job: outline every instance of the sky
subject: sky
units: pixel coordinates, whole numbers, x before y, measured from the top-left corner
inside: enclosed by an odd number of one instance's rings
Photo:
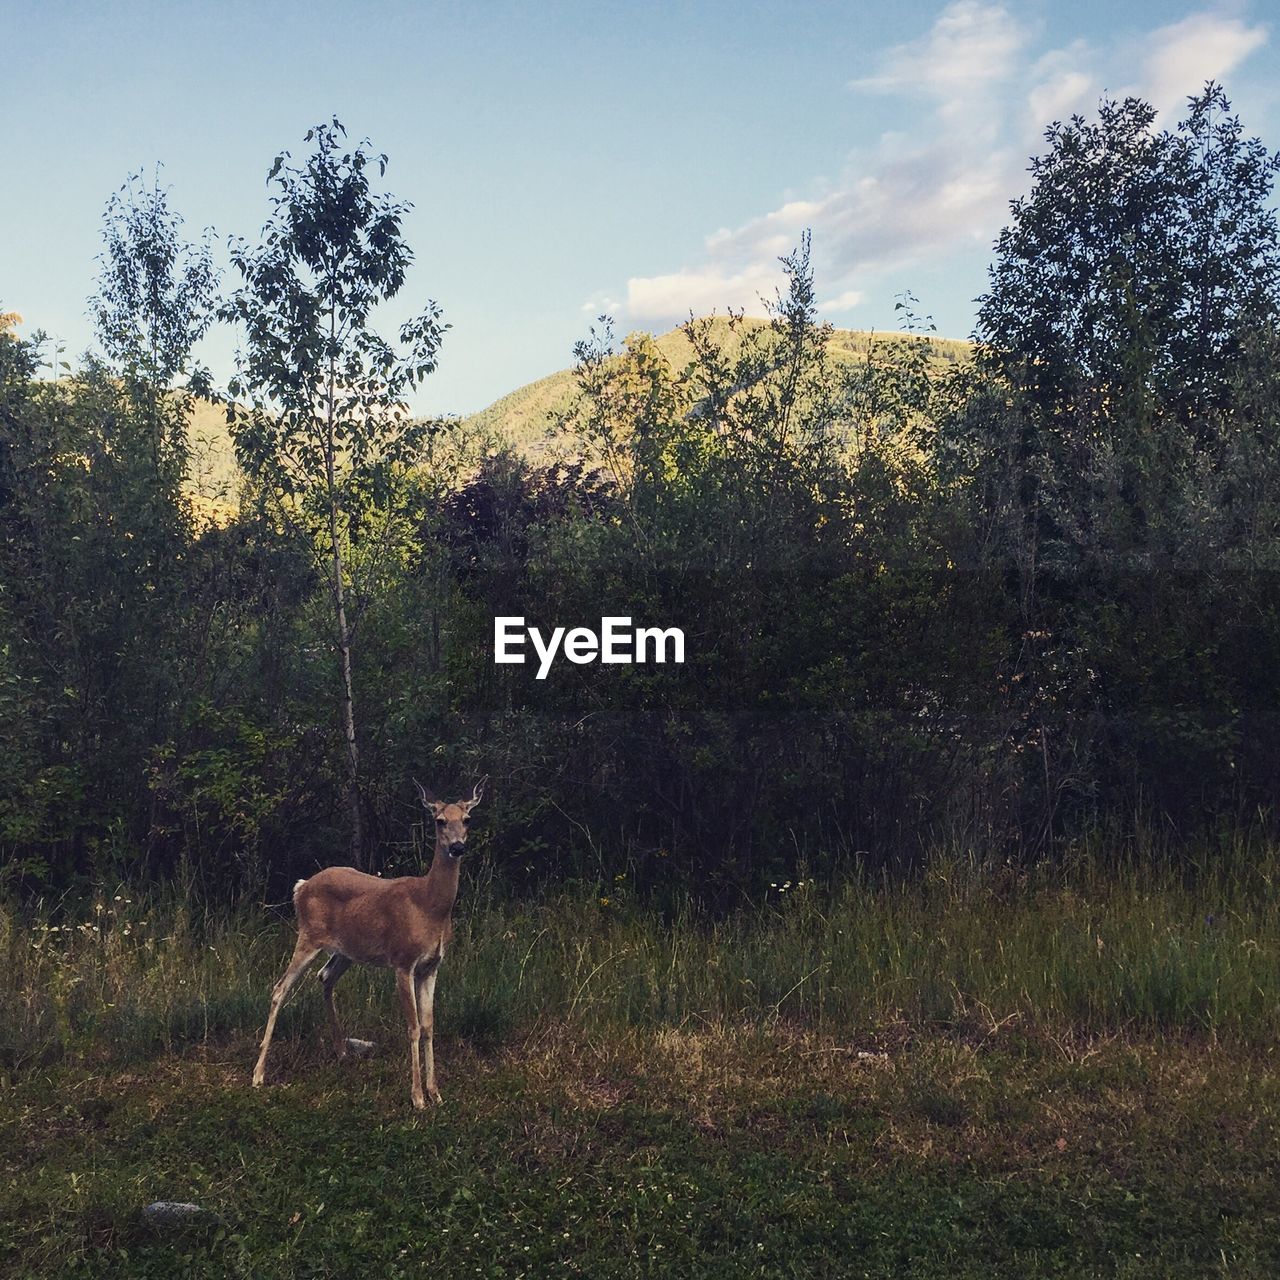
[[[1215,4],[955,0],[951,3],[661,3],[351,2],[164,4],[0,0],[0,81],[8,106],[0,137],[0,310],[14,310],[78,354],[93,343],[85,300],[95,289],[103,207],[129,174],[162,164],[161,179],[190,236],[213,227],[222,262],[228,234],[256,238],[269,212],[267,173],[280,150],[304,155],[307,127],[334,116],[390,158],[382,188],[415,205],[404,226],[416,260],[403,290],[378,317],[385,333],[434,298],[450,325],[437,370],[419,389],[413,408],[424,414],[473,412],[522,384],[566,366],[597,315],[611,314],[616,332],[665,331],[689,316],[732,307],[759,314],[780,283],[779,259],[811,228],[816,282],[825,317],[841,328],[895,330],[895,300],[909,290],[945,336],[968,336],[995,240],[1051,120],[1094,111],[1101,96],[1141,95],[1173,126],[1186,99],[1212,77],[1223,82],[1249,133],[1280,149],[1279,9],[1257,0]],[[201,351],[221,381],[233,370],[235,335],[218,330]]]

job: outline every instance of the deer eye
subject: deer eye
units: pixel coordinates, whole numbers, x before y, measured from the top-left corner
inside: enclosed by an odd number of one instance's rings
[[[435,820],[438,825],[442,826],[446,824],[446,819],[441,816],[437,816]]]
[[[465,816],[462,820],[463,825],[465,826],[469,825],[470,821],[470,816]]]

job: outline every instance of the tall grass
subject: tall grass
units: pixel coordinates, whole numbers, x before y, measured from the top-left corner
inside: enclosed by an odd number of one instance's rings
[[[853,1039],[894,1024],[980,1031],[1013,1019],[1054,1034],[1139,1030],[1271,1042],[1280,1034],[1280,907],[1275,894],[1280,848],[1241,843],[1209,864],[1145,861],[1116,869],[1088,850],[1065,866],[1021,872],[959,857],[936,858],[921,879],[908,883],[857,878],[827,889],[801,877],[770,888],[760,904],[723,921],[705,921],[688,908],[668,924],[629,898],[627,882],[511,903],[489,889],[463,897],[438,993],[438,1028],[485,1047],[567,1026],[587,1036],[617,1028],[707,1023],[766,1026],[782,1021]],[[173,891],[143,895],[122,889],[103,896],[74,919],[46,908],[0,903],[0,1065],[13,1074],[58,1059],[118,1061],[197,1043],[258,1034],[269,993],[292,947],[288,917],[247,904],[199,912]],[[354,968],[339,989],[339,1006],[352,1034],[399,1034],[399,1017],[387,973]],[[282,1017],[281,1035],[310,1034],[321,1024],[318,983],[303,982]]]

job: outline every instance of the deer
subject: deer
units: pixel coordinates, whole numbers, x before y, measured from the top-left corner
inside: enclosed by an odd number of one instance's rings
[[[470,798],[446,804],[414,779],[422,805],[434,816],[435,852],[428,874],[384,879],[347,866],[330,867],[296,883],[292,894],[296,912],[297,940],[286,970],[273,989],[267,1023],[252,1080],[253,1087],[263,1086],[268,1053],[279,1011],[299,977],[323,950],[329,958],[320,971],[329,1029],[338,1058],[345,1058],[350,1050],[339,1026],[332,995],[337,982],[354,963],[392,968],[407,1025],[411,1063],[411,1099],[416,1110],[426,1108],[421,1057],[425,1056],[425,1094],[435,1105],[442,1102],[436,1081],[433,1041],[434,999],[438,970],[452,935],[452,914],[458,892],[461,862],[466,849],[471,812],[479,803],[488,780],[487,775],[475,784]]]

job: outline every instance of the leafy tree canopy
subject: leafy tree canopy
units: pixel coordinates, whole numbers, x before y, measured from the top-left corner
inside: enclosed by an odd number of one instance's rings
[[[1245,138],[1221,86],[1209,82],[1175,130],[1154,130],[1155,109],[1137,98],[1102,102],[1095,122],[1077,115],[1046,130],[1049,151],[1032,161],[1033,190],[1012,204],[1012,221],[998,238],[988,293],[981,300],[976,331],[986,361],[1051,409],[1069,405],[1088,387],[1100,401],[1149,392],[1184,415],[1220,404],[1228,391],[1233,360],[1247,332],[1274,323],[1280,308],[1280,233],[1270,195],[1280,159],[1255,138]]]
[[[124,378],[164,391],[175,377],[187,371],[191,352],[214,318],[218,275],[212,261],[208,234],[196,245],[181,239],[182,218],[169,206],[167,191],[159,185],[158,174],[148,187],[139,175],[131,175],[109,202],[104,216],[104,251],[99,257],[101,268],[99,291],[88,303],[99,340],[110,362]],[[191,370],[193,389],[207,393],[210,382],[206,370]]]
[[[445,328],[435,302],[400,327],[403,355],[369,327],[372,309],[398,294],[413,256],[400,231],[409,204],[371,190],[370,169],[385,173],[386,157],[372,152],[367,142],[347,149],[344,126],[336,119],[305,134],[315,149],[302,165],[291,165],[289,151],[278,155],[267,179],[275,185],[274,212],[257,247],[234,241],[230,257],[245,281],[229,303],[229,317],[243,325],[245,337],[238,374],[229,387],[234,398],[246,397],[258,412],[233,417],[233,431],[242,463],[286,496],[304,496],[317,487],[331,492],[335,468],[356,479],[376,479],[389,463],[406,459],[421,435],[402,401],[405,393],[433,370]]]

